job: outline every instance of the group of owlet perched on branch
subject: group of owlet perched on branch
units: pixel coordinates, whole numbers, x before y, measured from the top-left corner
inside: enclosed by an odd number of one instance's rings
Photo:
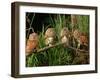
[[[60,42],[63,43],[64,48],[65,47],[69,46],[70,39],[71,37],[76,41],[77,41],[78,44],[77,45],[78,48],[80,48],[80,45],[84,45],[87,46],[88,44],[88,39],[86,35],[82,33],[77,29],[76,28],[73,32],[69,31],[67,27],[63,27],[65,28],[62,28],[60,33],[59,34],[60,38]],[[29,35],[29,39],[27,40],[26,49],[26,55],[28,55],[33,52],[33,51],[38,49],[39,45],[39,38],[37,33],[34,32]],[[45,41],[45,45],[47,46],[51,46],[55,44],[57,36],[54,28],[48,28],[45,33],[44,35]]]

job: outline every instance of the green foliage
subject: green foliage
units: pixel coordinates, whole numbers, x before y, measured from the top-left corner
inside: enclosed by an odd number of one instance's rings
[[[89,16],[79,15],[77,16],[78,22],[78,30],[79,28],[81,32],[89,33]]]

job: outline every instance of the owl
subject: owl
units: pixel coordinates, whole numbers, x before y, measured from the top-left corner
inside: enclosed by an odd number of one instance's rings
[[[61,42],[64,43],[64,47],[67,47],[69,45],[69,41],[70,33],[67,27],[63,27],[65,28],[62,28],[60,34]]]
[[[86,46],[88,46],[88,38],[85,33],[80,32],[78,29],[75,29],[73,32],[73,36],[75,41],[78,42],[77,48],[80,48],[81,45]]]
[[[49,46],[54,45],[56,37],[56,33],[54,28],[48,28],[45,33],[45,44]]]
[[[39,38],[38,40],[38,34],[34,32],[35,33],[33,33],[29,35],[29,39],[27,40],[26,47],[26,55],[28,55],[32,53],[32,52],[37,50],[38,48],[39,40],[38,42]]]

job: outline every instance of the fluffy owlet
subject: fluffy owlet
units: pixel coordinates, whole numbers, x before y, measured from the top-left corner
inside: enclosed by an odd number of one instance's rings
[[[60,33],[61,41],[63,44],[64,42],[64,47],[67,47],[69,44],[69,35],[70,37],[69,31],[67,27],[63,27],[65,28],[62,28]]]
[[[77,48],[80,48],[80,45],[88,46],[88,38],[85,33],[80,32],[78,29],[75,29],[73,33],[74,40],[75,39],[78,43],[78,44]]]
[[[45,33],[45,44],[49,46],[53,45],[55,42],[56,37],[56,33],[54,29],[55,28],[48,28]]]
[[[38,43],[39,45],[38,38],[38,34],[34,32],[35,33],[33,33],[29,35],[29,39],[27,40],[26,49],[26,55],[29,55],[30,54],[38,48]]]

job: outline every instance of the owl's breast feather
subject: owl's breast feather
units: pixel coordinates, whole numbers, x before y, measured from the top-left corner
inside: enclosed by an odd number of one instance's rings
[[[36,40],[28,40],[26,47],[26,52],[30,52],[34,50],[32,49],[35,49],[38,45],[38,41]]]
[[[50,38],[47,38],[45,42],[47,44],[45,45],[52,44],[54,40],[53,37],[48,37]]]

